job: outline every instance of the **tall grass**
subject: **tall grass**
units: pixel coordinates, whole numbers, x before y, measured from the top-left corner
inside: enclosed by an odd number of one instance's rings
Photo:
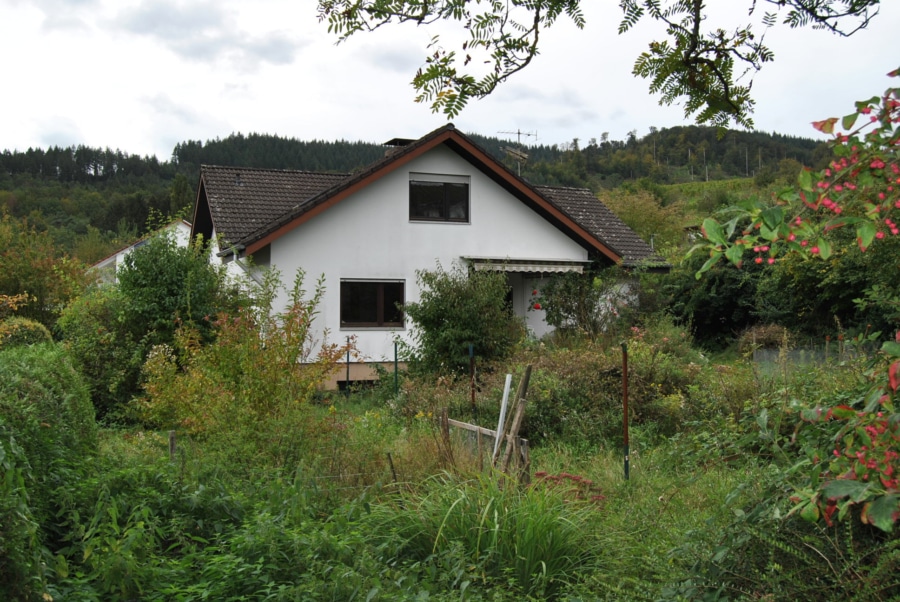
[[[578,572],[591,570],[596,548],[595,507],[571,504],[555,490],[538,486],[522,489],[493,475],[464,480],[445,474],[430,478],[414,491],[376,505],[364,520],[375,540],[386,546],[397,559],[424,562],[436,556],[459,553],[467,565],[467,579],[489,585],[509,584],[524,595],[552,599]]]

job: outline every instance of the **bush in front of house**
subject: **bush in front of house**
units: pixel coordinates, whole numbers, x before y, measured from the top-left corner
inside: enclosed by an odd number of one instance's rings
[[[91,289],[68,305],[57,323],[64,344],[76,365],[85,378],[98,416],[102,419],[113,418],[138,390],[141,364],[143,360],[142,350],[134,341],[125,318],[125,307],[127,300],[118,288],[112,285]]]
[[[434,271],[423,270],[416,273],[421,292],[419,302],[405,304],[404,311],[414,324],[416,347],[411,354],[413,367],[434,373],[461,372],[467,370],[469,365],[469,345],[473,345],[473,353],[479,364],[508,357],[515,345],[524,336],[524,327],[520,319],[516,317],[507,302],[508,285],[504,273],[491,271],[474,271],[470,273],[459,265],[446,272],[439,264]]]

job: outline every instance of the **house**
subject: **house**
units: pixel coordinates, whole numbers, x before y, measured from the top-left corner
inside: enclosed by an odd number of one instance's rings
[[[96,263],[88,269],[97,274],[100,283],[113,283],[117,281],[117,273],[127,256],[135,249],[147,244],[151,234],[128,246],[122,248]],[[191,223],[178,219],[161,228],[158,232],[171,232],[179,246],[186,247],[191,239]]]
[[[397,306],[420,298],[415,271],[462,263],[474,269],[502,270],[508,274],[513,307],[538,337],[550,331],[540,311],[528,311],[533,289],[540,289],[543,280],[561,272],[580,272],[593,260],[634,267],[659,260],[648,245],[610,211],[589,190],[530,185],[449,124],[417,140],[393,139],[384,158],[354,174],[337,174],[209,166],[202,166],[191,235],[215,241],[215,254],[225,263],[236,263],[252,274],[250,266],[277,267],[288,280],[301,267],[312,279],[324,273],[326,288],[316,328],[328,330],[331,342],[355,334],[363,362],[353,367],[352,380],[366,378],[368,362],[393,360],[395,337],[411,341],[411,328]]]

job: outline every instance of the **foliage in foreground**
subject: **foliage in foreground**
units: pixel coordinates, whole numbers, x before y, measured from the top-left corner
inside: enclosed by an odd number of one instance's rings
[[[489,474],[464,482],[446,476],[433,478],[412,492],[374,506],[363,522],[370,527],[375,544],[384,547],[389,557],[410,561],[425,562],[435,555],[457,557],[465,570],[458,576],[461,590],[471,582],[480,581],[487,586],[507,581],[514,591],[542,599],[553,599],[575,573],[589,566],[595,545],[590,515],[598,508],[589,504],[573,504],[557,491],[541,483],[523,490],[512,481],[504,481],[497,475]]]
[[[13,310],[15,315],[35,320],[52,329],[61,310],[69,300],[75,298],[89,281],[82,264],[65,256],[60,257],[49,235],[38,230],[26,221],[21,222],[0,211],[0,298],[16,297],[20,299]]]
[[[153,345],[172,343],[179,324],[189,324],[205,343],[213,337],[211,320],[219,311],[240,305],[236,293],[228,289],[224,273],[210,264],[206,251],[195,245],[181,247],[171,234],[160,233],[150,237],[145,244],[130,253],[118,274],[119,284],[94,287],[73,301],[63,311],[58,323],[60,335],[88,381],[99,417],[107,419],[123,419],[127,403],[140,392],[141,367]]]
[[[193,438],[179,431],[178,456],[170,463],[165,438],[150,432],[104,432],[101,456],[75,478],[61,480],[54,491],[57,519],[24,522],[15,541],[34,544],[17,548],[48,567],[32,589],[59,599],[107,600],[296,599],[450,600],[596,599],[607,600],[784,598],[883,599],[896,589],[896,536],[859,522],[856,508],[836,527],[802,521],[789,498],[804,481],[806,450],[833,437],[835,426],[801,422],[805,409],[834,402],[863,386],[855,360],[797,369],[786,363],[770,373],[741,361],[726,365],[704,361],[672,323],[663,320],[638,327],[629,340],[633,399],[631,481],[622,480],[615,374],[603,376],[598,367],[612,368],[622,360],[615,348],[533,346],[516,359],[535,364],[527,420],[566,425],[532,448],[536,483],[525,490],[480,473],[457,441],[450,454],[425,406],[400,410],[406,404],[454,400],[463,409],[468,399],[443,378],[445,392],[411,376],[398,399],[380,391],[292,406],[286,397],[271,403],[274,420],[261,420],[263,407],[247,408]],[[185,355],[184,371],[174,373],[176,381],[201,368],[213,378],[211,358],[237,360],[260,332],[247,321],[243,336],[221,332],[215,344]],[[609,379],[606,425],[585,438],[582,430],[601,420],[576,420],[576,411],[589,412],[592,405],[577,400]],[[486,379],[478,396],[480,424],[495,422],[500,385]],[[264,367],[248,363],[230,364],[260,377]],[[230,339],[233,353],[211,349]],[[7,466],[21,470],[6,445]],[[6,503],[19,506],[24,498],[12,496]],[[248,390],[263,381],[242,380]],[[393,472],[384,459],[392,451]],[[219,391],[207,389],[211,402]]]
[[[264,284],[256,292],[257,306],[239,309],[235,315],[220,314],[211,326],[215,328],[216,341],[203,346],[201,332],[187,324],[176,333],[174,346],[158,345],[151,350],[144,369],[146,395],[133,405],[144,423],[164,428],[176,428],[186,433],[218,438],[232,447],[236,438],[247,446],[234,452],[252,455],[275,449],[286,455],[278,463],[293,461],[300,451],[279,446],[279,438],[285,437],[304,446],[313,444],[289,433],[292,428],[311,435],[313,430],[304,426],[305,406],[313,400],[322,384],[337,368],[337,361],[346,355],[348,347],[312,339],[311,325],[317,314],[323,291],[321,279],[308,296],[303,286],[304,273],[298,273],[290,290],[286,309],[280,314],[272,313],[272,302],[281,288],[280,275],[273,271],[265,276]]]
[[[59,512],[63,503],[58,488],[68,482],[77,482],[85,472],[84,467],[96,450],[97,434],[93,411],[87,389],[62,348],[50,343],[37,345],[10,347],[0,351],[0,581],[12,599],[30,600],[38,597],[43,590],[44,576],[41,555],[41,546],[59,538]]]
[[[5,320],[0,321],[0,349],[21,345],[30,345],[40,343],[47,343],[52,342],[52,336],[48,329],[41,323],[27,318],[17,317],[12,317]]]

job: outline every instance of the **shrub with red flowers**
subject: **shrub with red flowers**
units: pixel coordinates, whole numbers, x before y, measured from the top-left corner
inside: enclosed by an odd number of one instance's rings
[[[817,130],[834,136],[831,144],[835,157],[823,171],[802,170],[795,188],[783,190],[769,204],[755,199],[726,210],[727,222],[711,218],[704,220],[702,230],[705,240],[691,251],[706,250],[710,256],[697,274],[698,279],[723,257],[740,268],[749,253],[754,263],[772,264],[788,253],[827,259],[834,255],[838,230],[854,229],[856,245],[863,253],[877,241],[900,232],[900,88],[889,88],[884,94],[856,103],[856,111],[840,119],[832,118],[813,123]],[[867,393],[852,403],[805,409],[794,438],[807,438],[801,445],[808,459],[799,464],[807,482],[790,497],[795,504],[792,512],[810,520],[823,520],[829,525],[848,516],[856,507],[861,521],[889,532],[900,517],[900,413],[894,408],[900,381],[900,333],[897,341],[887,341],[866,376],[870,384]],[[867,302],[894,303],[889,292],[871,290],[862,292]],[[887,75],[900,77],[900,68]]]
[[[900,516],[900,447],[900,414],[895,407],[900,380],[900,332],[896,341],[883,343],[882,352],[888,368],[883,370],[883,363],[869,375],[875,382],[860,402],[866,404],[861,411],[845,404],[829,408],[816,408],[804,410],[801,415],[804,423],[813,424],[836,422],[841,425],[835,436],[812,453],[813,465],[811,485],[796,492],[791,498],[795,505],[793,511],[810,520],[823,519],[830,526],[838,519],[844,519],[856,505],[860,507],[860,521],[890,532]],[[830,457],[828,462],[820,458]]]
[[[814,122],[815,129],[834,136],[831,145],[835,156],[828,167],[820,171],[805,169],[800,173],[797,186],[781,191],[772,202],[751,200],[722,212],[729,219],[724,222],[711,217],[703,221],[702,234],[706,240],[692,250],[706,250],[710,256],[698,273],[698,278],[724,257],[739,267],[749,252],[755,263],[775,263],[780,256],[793,252],[828,259],[833,251],[831,233],[842,228],[855,228],[857,245],[864,251],[877,240],[900,234],[900,94],[900,88],[890,88],[881,95],[856,103],[856,110],[842,119],[834,118]],[[887,74],[892,77],[900,76],[899,69]],[[839,120],[842,131],[835,131]],[[862,116],[864,124],[856,125]]]

